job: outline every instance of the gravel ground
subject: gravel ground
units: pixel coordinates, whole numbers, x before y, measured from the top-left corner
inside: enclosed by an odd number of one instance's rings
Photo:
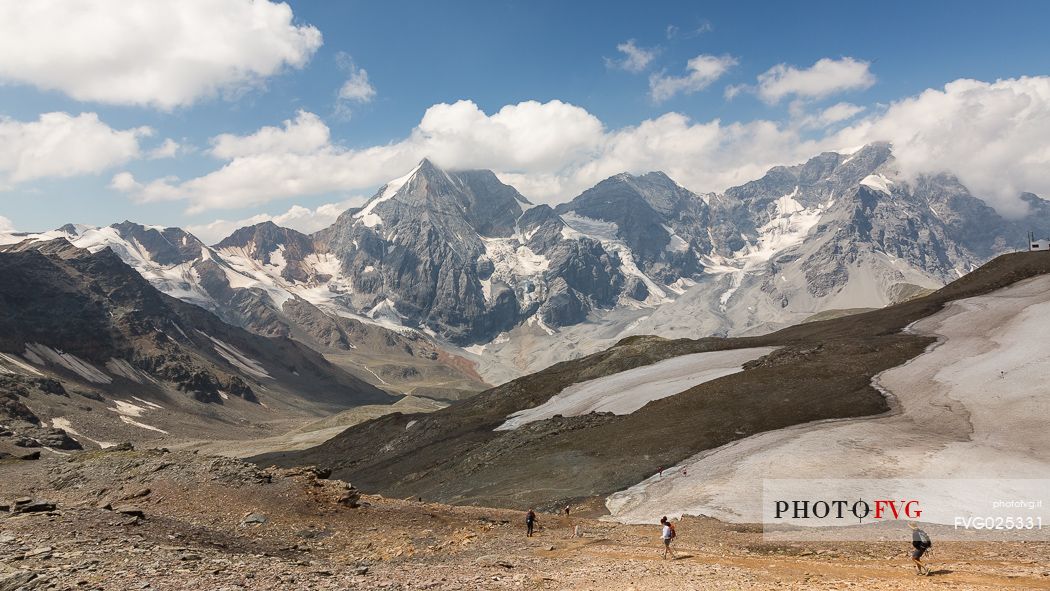
[[[709,518],[689,518],[678,523],[677,560],[661,560],[657,527],[621,525],[581,516],[540,515],[536,537],[524,537],[521,512],[359,496],[342,481],[320,479],[313,469],[267,470],[232,459],[183,452],[145,451],[86,452],[32,462],[0,462],[0,505],[25,497],[55,503],[35,513],[0,513],[0,590],[29,589],[197,590],[298,589],[828,589],[1050,589],[1050,544],[938,544],[932,578],[916,578],[906,560],[907,543],[855,543],[839,545],[768,543],[753,527],[725,524]],[[578,525],[583,537],[571,536]]]

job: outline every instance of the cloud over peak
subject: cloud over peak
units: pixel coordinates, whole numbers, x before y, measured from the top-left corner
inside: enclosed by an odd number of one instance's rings
[[[697,121],[674,111],[624,128],[610,129],[586,109],[561,101],[517,103],[489,115],[471,101],[436,104],[427,110],[416,127],[400,141],[358,149],[344,148],[330,139],[327,126],[315,114],[302,112],[281,126],[266,126],[251,134],[216,136],[211,153],[225,161],[215,171],[187,180],[163,178],[141,183],[125,172],[114,177],[112,185],[139,200],[185,200],[191,211],[243,207],[282,199],[370,190],[408,171],[423,157],[432,156],[436,164],[449,169],[488,168],[536,202],[564,202],[601,180],[621,172],[641,173],[660,169],[686,187],[698,192],[718,191],[761,177],[772,166],[802,162],[820,152],[879,141],[892,142],[901,172],[910,176],[951,171],[976,194],[1005,215],[1021,215],[1025,206],[1017,197],[1023,190],[1050,196],[1050,151],[1045,138],[1050,137],[1050,76],[983,82],[965,79],[897,101],[872,113],[845,101],[817,110],[801,121],[780,122],[761,119],[743,122]]]

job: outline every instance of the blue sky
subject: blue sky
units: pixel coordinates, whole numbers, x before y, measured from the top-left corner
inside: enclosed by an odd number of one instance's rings
[[[974,108],[1010,122],[1013,108],[1038,122],[1049,99],[1043,87],[1050,62],[1050,5],[1042,2],[887,2],[866,4],[843,2],[651,2],[647,3],[471,1],[445,2],[290,2],[291,17],[282,22],[280,8],[268,13],[269,31],[217,34],[242,41],[236,47],[215,46],[233,72],[254,68],[250,76],[216,74],[212,85],[195,89],[173,58],[180,46],[209,43],[171,26],[172,15],[138,15],[145,20],[114,24],[150,32],[142,47],[112,42],[116,58],[88,58],[63,80],[48,73],[85,48],[113,38],[98,28],[125,5],[84,0],[85,10],[98,20],[83,23],[61,4],[42,1],[34,15],[15,4],[0,3],[0,37],[12,44],[31,35],[54,42],[49,50],[0,44],[0,135],[21,138],[0,155],[29,164],[0,166],[0,214],[19,230],[47,229],[69,221],[100,225],[128,218],[146,223],[192,226],[212,240],[230,224],[203,228],[219,219],[231,223],[285,214],[295,205],[310,211],[281,219],[311,230],[339,207],[358,202],[423,154],[451,167],[486,165],[536,201],[564,201],[608,172],[662,168],[693,191],[721,190],[774,164],[794,162],[846,141],[890,140],[902,144],[916,126],[947,111],[953,120],[939,121],[921,135],[938,146],[984,142],[980,136],[957,137]],[[47,152],[54,138],[33,136],[25,127],[47,113],[96,114],[99,126],[119,132],[149,127],[115,142],[91,126],[82,139],[93,157]],[[966,170],[966,181],[1009,210],[1012,192],[1045,190],[1033,169],[1016,169],[1003,189],[959,153],[934,161],[914,155],[908,167]],[[327,129],[328,141],[302,148],[242,146],[223,159],[211,152],[218,134],[250,137],[264,127],[281,125],[292,120],[287,135]],[[183,30],[202,24],[229,5],[232,27],[245,23],[243,0],[217,0],[178,9]],[[1000,128],[1018,154],[1040,154],[1044,147],[1026,131],[989,118],[987,134]],[[175,105],[141,94],[135,76],[150,76],[154,65],[173,68],[155,93],[186,93]],[[431,106],[469,100],[474,106],[434,115],[434,128],[407,142]],[[779,66],[781,82],[798,75],[800,84],[763,96],[759,77]],[[821,59],[844,67],[826,75],[845,78],[821,90],[814,69]],[[340,88],[364,70],[369,90],[340,100]],[[626,69],[619,47],[631,40],[647,56]],[[520,109],[502,121],[477,120],[526,101],[537,101],[535,110]],[[703,55],[708,69],[689,87],[687,63]],[[168,157],[150,158],[149,153],[169,139],[181,147]],[[654,100],[653,79],[670,79],[670,96]],[[945,91],[945,84],[971,78],[987,86]],[[542,137],[548,154],[520,155],[537,141],[529,133]],[[208,176],[234,162],[245,176]],[[820,120],[832,105],[842,105],[842,119]],[[269,64],[249,63],[267,47],[274,53]],[[1026,76],[1037,81],[992,88],[996,80],[1018,81]],[[516,136],[494,149],[505,124]],[[1020,99],[998,108],[1004,92]],[[33,158],[55,163],[37,171]],[[288,57],[289,34],[300,44]],[[912,153],[939,151],[918,143]],[[945,96],[923,97],[927,88]],[[726,88],[742,89],[728,99]]]

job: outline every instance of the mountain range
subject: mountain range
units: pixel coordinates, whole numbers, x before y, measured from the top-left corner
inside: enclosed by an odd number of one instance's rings
[[[259,335],[291,338],[336,358],[359,377],[404,391],[456,398],[554,363],[600,350],[633,333],[673,337],[759,334],[823,314],[881,307],[938,288],[1001,253],[1023,248],[1028,231],[1050,234],[1050,202],[1026,193],[1029,215],[1021,220],[1006,220],[948,173],[903,179],[888,144],[872,144],[848,153],[823,153],[802,164],[772,168],[764,177],[718,194],[694,194],[660,172],[614,175],[557,207],[535,205],[488,170],[446,171],[427,160],[384,186],[363,207],[347,210],[331,226],[309,236],[268,222],[242,228],[210,247],[182,229],[146,226],[125,222],[102,228],[67,225],[50,232],[2,236],[4,242],[64,240],[95,253],[107,247],[162,292],[215,313],[221,320]]]

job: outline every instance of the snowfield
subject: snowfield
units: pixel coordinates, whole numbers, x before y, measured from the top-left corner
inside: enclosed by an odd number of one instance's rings
[[[702,514],[737,522],[760,522],[763,479],[848,479],[877,478],[1026,479],[1050,477],[1050,430],[1045,429],[1050,407],[1045,378],[1050,372],[1050,278],[1043,275],[984,296],[955,301],[940,312],[908,327],[914,333],[939,336],[940,340],[919,357],[877,376],[874,383],[895,397],[895,409],[875,418],[817,422],[757,435],[697,455],[673,468],[607,498],[612,519],[633,523],[649,522],[662,515]],[[1002,498],[1025,498],[1004,479],[1000,493]]]
[[[774,348],[762,347],[709,352],[680,356],[650,365],[579,383],[566,388],[543,404],[513,414],[495,430],[512,430],[529,423],[550,418],[555,415],[576,416],[596,412],[610,412],[621,415],[633,413],[650,402],[680,393],[702,383],[741,371],[744,363],[769,354]]]

